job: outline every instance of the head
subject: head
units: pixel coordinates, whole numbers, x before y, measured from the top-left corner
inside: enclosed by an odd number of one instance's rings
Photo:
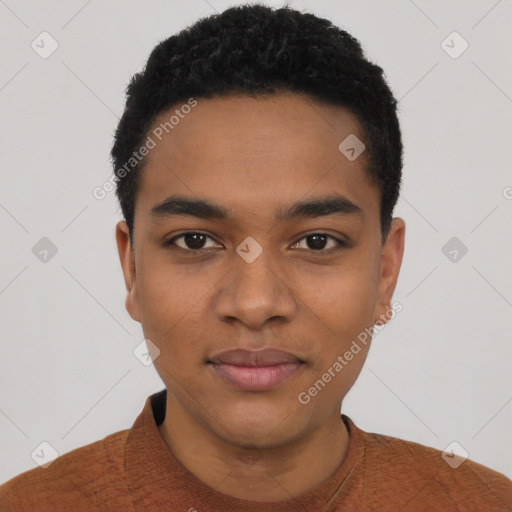
[[[399,194],[402,163],[402,146],[395,101],[380,68],[366,59],[358,41],[326,20],[288,8],[274,9],[260,5],[234,7],[205,19],[155,46],[143,70],[128,85],[126,107],[116,132],[112,154],[117,183],[117,195],[125,219],[117,224],[116,235],[127,291],[126,308],[161,354],[153,361],[173,401],[217,435],[228,441],[256,446],[279,445],[308,434],[339,411],[341,402],[361,371],[371,340],[355,343],[362,332],[387,321],[402,258],[405,226],[401,219],[391,217]],[[269,347],[287,351],[301,360],[300,370],[269,390],[241,390],[213,371],[209,362],[217,353],[234,348],[257,350]],[[307,393],[316,384],[317,392]]]

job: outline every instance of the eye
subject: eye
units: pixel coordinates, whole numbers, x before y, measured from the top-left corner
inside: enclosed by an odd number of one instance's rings
[[[204,242],[208,239],[213,240],[210,236],[199,232],[186,232],[172,238],[164,242],[163,246],[167,247],[175,245],[181,249],[188,251],[200,251],[205,249],[209,249],[213,246],[206,246]],[[220,246],[214,246],[213,247],[222,247]]]
[[[332,236],[325,233],[313,233],[304,237],[296,243],[292,245],[292,248],[303,248],[312,250],[318,252],[329,252],[330,248],[335,250],[346,246],[347,243]],[[300,247],[301,242],[306,241],[306,246],[310,245],[308,247]],[[331,245],[329,248],[329,239],[331,241]]]

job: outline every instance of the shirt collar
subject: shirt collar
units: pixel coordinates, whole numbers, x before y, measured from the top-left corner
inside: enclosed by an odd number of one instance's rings
[[[259,502],[236,498],[217,491],[203,483],[185,468],[173,455],[159,433],[158,426],[165,419],[166,391],[165,389],[147,398],[144,408],[130,430],[125,447],[125,454],[127,483],[137,509],[168,509],[227,510],[235,512],[254,512],[263,510],[273,512],[319,510],[341,493],[347,485],[358,463],[363,460],[365,448],[361,432],[347,416],[340,415],[348,429],[350,438],[349,445],[344,461],[333,476],[301,496],[296,498],[280,502]]]

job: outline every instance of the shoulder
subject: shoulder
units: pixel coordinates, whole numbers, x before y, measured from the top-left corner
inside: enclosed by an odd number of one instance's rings
[[[95,510],[99,503],[109,502],[108,497],[98,495],[106,491],[118,495],[123,493],[124,449],[129,430],[124,430],[110,435],[101,440],[73,450],[60,456],[45,468],[36,467],[17,476],[0,486],[0,511],[35,510]]]
[[[432,506],[431,510],[483,510],[508,511],[512,510],[512,481],[502,474],[469,459],[465,459],[451,453],[443,455],[442,451],[413,442],[384,435],[360,431],[365,441],[366,477],[370,485],[380,489],[386,488],[391,492],[403,492],[404,485],[408,486],[409,492],[405,492],[404,501],[409,500],[410,505],[415,503]]]

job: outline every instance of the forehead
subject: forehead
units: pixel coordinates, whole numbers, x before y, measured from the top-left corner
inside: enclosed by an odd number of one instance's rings
[[[224,98],[198,99],[196,107],[180,110],[180,104],[159,115],[148,133],[155,144],[147,156],[137,196],[136,216],[148,216],[154,205],[175,194],[211,199],[217,203],[226,205],[229,211],[243,215],[273,210],[311,195],[316,197],[340,193],[364,209],[378,214],[378,192],[374,189],[364,171],[367,161],[364,151],[357,159],[351,161],[340,151],[339,146],[347,137],[355,137],[364,142],[364,135],[356,117],[346,109],[321,103],[308,97],[290,93],[257,98],[229,96]]]

